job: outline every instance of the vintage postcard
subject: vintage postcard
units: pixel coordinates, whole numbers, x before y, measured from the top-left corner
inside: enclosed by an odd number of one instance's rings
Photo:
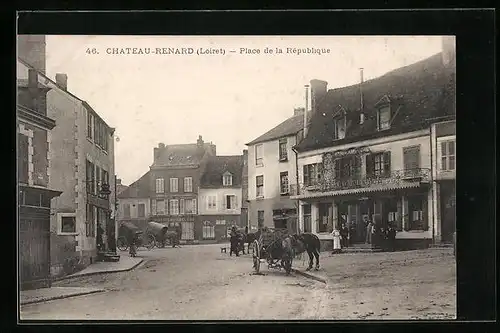
[[[19,210],[19,319],[74,320],[360,320],[456,319],[455,203],[456,156],[455,93],[455,36],[146,36],[18,35],[17,64],[17,131]]]

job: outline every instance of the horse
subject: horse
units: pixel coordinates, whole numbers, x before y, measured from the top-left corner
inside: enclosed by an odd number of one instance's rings
[[[278,261],[280,266],[285,269],[287,275],[291,273],[292,262],[295,254],[294,245],[296,241],[292,236],[288,235],[283,238],[276,240],[263,249],[267,253],[266,257],[270,259],[270,264],[268,260],[268,262],[271,267],[278,267]]]
[[[319,264],[320,241],[317,235],[310,233],[303,233],[301,234],[295,234],[292,236],[294,241],[293,243],[294,247],[294,251],[295,255],[297,255],[306,251],[309,256],[309,265],[307,271],[311,270],[313,266],[313,259],[316,258],[316,263],[315,270],[319,270],[320,265]]]

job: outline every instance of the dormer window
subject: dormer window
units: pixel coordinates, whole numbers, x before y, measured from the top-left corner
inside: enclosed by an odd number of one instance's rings
[[[346,134],[346,117],[344,116],[341,117],[336,119],[334,119],[334,139],[337,140],[344,139]]]
[[[385,130],[390,128],[391,110],[389,105],[385,105],[387,106],[380,107],[378,110],[377,117],[377,127],[379,131],[381,130]]]
[[[232,174],[228,172],[227,172],[223,174],[223,186],[232,186]]]
[[[336,110],[334,114],[333,125],[333,136],[334,140],[337,140],[344,139],[346,135],[346,110],[340,105],[339,105]]]

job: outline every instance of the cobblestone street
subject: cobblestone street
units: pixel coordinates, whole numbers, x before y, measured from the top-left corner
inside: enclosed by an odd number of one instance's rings
[[[21,307],[21,319],[60,319],[97,320],[102,319],[123,320],[206,320],[339,319],[372,319],[453,318],[455,314],[455,264],[453,256],[440,250],[415,251],[384,254],[351,254],[333,256],[322,252],[322,269],[316,274],[328,277],[328,285],[297,275],[286,276],[283,271],[268,270],[266,265],[262,266],[263,275],[252,275],[251,256],[233,257],[220,253],[218,245],[201,245],[178,248],[155,249],[151,251],[141,251],[137,254],[146,258],[145,262],[132,271],[83,277],[57,282],[54,286],[81,286],[105,288],[107,292],[28,305]],[[296,269],[304,269],[305,260],[295,260]]]

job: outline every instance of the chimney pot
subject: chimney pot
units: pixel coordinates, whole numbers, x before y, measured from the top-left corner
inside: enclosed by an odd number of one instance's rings
[[[67,74],[59,73],[57,73],[55,79],[56,77],[56,84],[64,90],[67,90],[67,78],[68,80]]]
[[[165,148],[165,144],[163,143],[159,143],[158,146],[158,148],[163,148],[161,149]]]

